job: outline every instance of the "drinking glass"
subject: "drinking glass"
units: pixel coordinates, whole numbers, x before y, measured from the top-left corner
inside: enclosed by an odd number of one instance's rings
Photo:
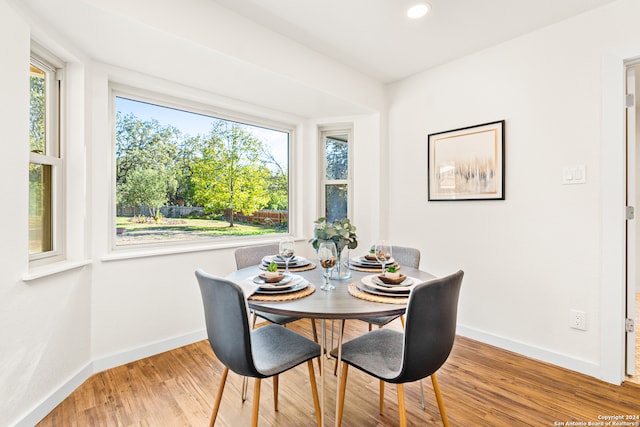
[[[320,243],[317,252],[320,266],[323,270],[323,276],[325,280],[324,284],[320,288],[321,290],[330,291],[336,288],[330,283],[330,277],[332,269],[334,268],[337,262],[337,252],[336,247],[333,241],[324,241]]]
[[[384,274],[386,270],[386,263],[391,259],[392,255],[392,247],[389,241],[385,240],[381,240],[376,243],[374,248],[375,254],[376,259],[381,263],[382,267],[382,274]]]
[[[279,245],[279,255],[285,262],[285,274],[289,274],[289,269],[288,265],[290,260],[294,257],[295,249],[295,244],[293,238],[289,237],[285,237],[280,240]]]

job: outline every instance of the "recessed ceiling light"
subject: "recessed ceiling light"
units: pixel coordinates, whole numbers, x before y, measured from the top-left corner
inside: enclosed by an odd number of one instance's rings
[[[424,16],[429,12],[430,6],[426,3],[419,3],[410,7],[407,11],[407,16],[412,19],[416,19],[420,18]]]

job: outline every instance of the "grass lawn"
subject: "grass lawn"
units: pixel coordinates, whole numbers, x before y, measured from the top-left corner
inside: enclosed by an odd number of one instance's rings
[[[124,233],[117,235],[117,244],[121,245],[151,242],[161,240],[188,240],[192,239],[231,236],[243,236],[281,233],[286,231],[275,227],[249,224],[236,224],[230,228],[228,222],[219,220],[164,218],[158,223],[152,221],[148,222],[139,222],[138,218],[124,217],[116,217],[116,227],[124,229]]]

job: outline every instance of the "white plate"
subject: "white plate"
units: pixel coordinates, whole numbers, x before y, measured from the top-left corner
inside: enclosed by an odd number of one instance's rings
[[[402,286],[399,285],[390,287],[383,283],[382,286],[374,282],[374,278],[378,275],[369,275],[362,278],[360,281],[368,287],[380,291],[388,293],[408,293],[417,279],[409,277],[404,281],[411,280],[410,285]]]
[[[378,276],[380,275],[376,275],[371,279],[374,284],[375,284],[385,288],[389,288],[406,287],[410,286],[414,283],[412,278],[407,276],[401,283],[396,284],[386,283],[381,279]]]
[[[350,260],[354,265],[366,267],[381,267],[381,263],[377,261],[369,260],[363,257],[355,257]],[[393,257],[384,264],[389,265],[395,263],[395,261]]]
[[[278,294],[282,294],[294,292],[304,289],[309,286],[309,281],[303,280],[292,286],[285,286],[284,289],[280,288],[273,288],[259,286],[255,292],[259,294],[268,295]]]
[[[265,256],[262,260],[262,265],[267,266],[272,262],[275,262],[279,268],[285,268],[285,262],[280,259],[278,255],[272,256]],[[309,265],[310,261],[305,258],[301,256],[295,256],[289,263],[289,268],[303,267]]]
[[[260,276],[264,276],[264,273],[261,274],[253,278],[253,282],[261,286],[268,285],[266,286],[273,287],[281,287],[291,281],[293,277],[290,275],[284,275],[284,278],[277,282],[268,282],[262,277]]]
[[[288,283],[283,284],[279,284],[263,283],[257,284],[259,288],[268,290],[273,289],[283,289],[290,288],[295,286],[304,280],[304,278],[298,275],[290,275],[291,279]]]
[[[356,285],[359,290],[363,292],[369,293],[374,295],[394,297],[408,297],[410,292],[400,292],[402,293],[394,292],[387,292],[379,290],[360,282]]]
[[[281,263],[285,264],[285,260],[279,255],[275,255],[271,256],[271,258],[274,262]],[[292,263],[296,263],[303,259],[303,257],[295,255],[289,260],[290,265]]]

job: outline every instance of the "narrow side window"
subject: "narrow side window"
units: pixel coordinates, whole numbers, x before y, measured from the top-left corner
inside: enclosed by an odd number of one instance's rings
[[[30,81],[29,154],[29,251],[30,261],[49,259],[62,254],[61,228],[62,188],[62,162],[60,146],[60,82],[57,77],[62,73],[56,72],[56,66],[36,55],[32,54],[29,66]]]
[[[351,211],[351,159],[350,150],[352,135],[351,129],[336,129],[334,130],[321,130],[320,134],[321,148],[320,158],[322,163],[320,170],[321,176],[321,207],[324,217],[330,222],[350,217]]]

